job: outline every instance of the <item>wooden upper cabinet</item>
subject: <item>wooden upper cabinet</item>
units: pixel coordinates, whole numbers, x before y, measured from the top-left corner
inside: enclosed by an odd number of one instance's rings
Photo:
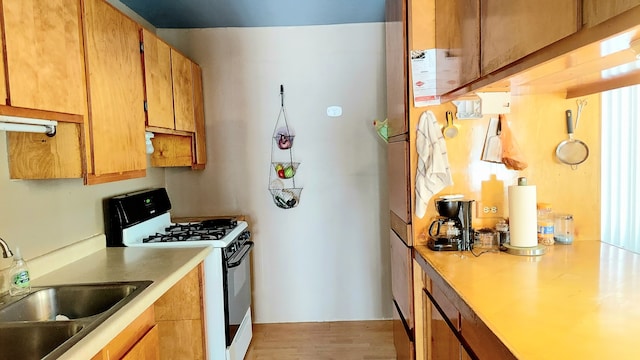
[[[4,72],[5,66],[5,61],[4,56],[0,56],[0,104],[7,105],[9,102],[6,86],[3,86],[3,84],[6,84],[5,71]],[[4,38],[3,31],[4,33],[4,28],[0,26],[0,39]],[[0,44],[4,45],[4,42],[0,43]]]
[[[582,0],[583,4],[583,23],[585,27],[590,27],[598,24],[634,7],[640,5],[640,0]]]
[[[139,27],[136,23],[113,7],[102,0],[84,0],[84,9],[86,57],[91,115],[90,120],[90,133],[91,155],[88,159],[93,161],[93,174],[87,180],[88,184],[136,177],[143,177],[146,173],[144,96],[142,65],[140,58]],[[103,179],[95,178],[104,175]]]
[[[192,62],[193,85],[194,97],[194,109],[195,131],[193,140],[194,142],[194,159],[192,168],[203,169],[207,161],[206,146],[205,116],[204,111],[204,100],[202,76],[202,72],[200,66]]]
[[[53,120],[59,121],[56,136],[17,132],[6,132],[7,141],[10,179],[23,179],[81,178],[84,174],[81,134],[85,128],[87,104],[84,55],[80,0],[3,0],[0,5],[4,22],[4,40],[5,56],[0,58],[0,103],[12,106],[2,106],[0,111],[3,115]]]
[[[144,47],[143,56],[147,111],[146,110],[147,122],[147,126],[161,127],[163,128],[174,129],[173,88],[172,90],[171,61],[171,47],[152,33],[145,29],[141,31]]]
[[[524,0],[481,0],[481,20],[482,76],[486,75],[505,66],[554,42],[575,33],[580,29],[580,25],[578,1],[574,0],[540,0],[536,1]]]
[[[438,94],[443,94],[474,81],[480,77],[480,0],[435,0],[436,17],[435,21],[436,47],[436,68],[438,72],[437,87]]]
[[[175,120],[175,129],[184,131],[195,132],[194,113],[194,98],[192,72],[192,62],[187,58],[175,50],[171,49],[171,62],[173,85],[173,101]]]
[[[386,67],[387,89],[387,104],[388,136],[391,137],[402,134],[407,133],[408,129],[408,78],[407,74],[408,70],[407,41],[407,0],[386,0],[386,18],[385,22],[386,36]]]
[[[10,100],[5,104],[18,107],[84,115],[87,111],[84,57],[79,0],[2,0],[2,8],[4,19],[7,77]]]

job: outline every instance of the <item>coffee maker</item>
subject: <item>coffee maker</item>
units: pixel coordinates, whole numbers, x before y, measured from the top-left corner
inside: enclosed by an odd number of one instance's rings
[[[472,219],[472,204],[475,200],[466,200],[441,198],[435,201],[435,206],[439,215],[433,219],[429,227],[427,245],[431,250],[438,251],[458,251],[471,250],[473,238]]]

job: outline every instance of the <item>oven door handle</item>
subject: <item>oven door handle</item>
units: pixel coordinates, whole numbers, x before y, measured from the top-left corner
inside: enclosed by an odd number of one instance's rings
[[[242,262],[243,260],[250,251],[254,244],[252,241],[248,241],[243,244],[243,246],[242,250],[234,255],[234,256],[227,260],[227,268],[233,268],[239,266]]]

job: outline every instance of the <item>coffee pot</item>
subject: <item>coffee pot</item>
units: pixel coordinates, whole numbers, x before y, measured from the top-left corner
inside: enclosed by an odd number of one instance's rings
[[[430,237],[435,238],[441,238],[454,239],[459,237],[461,232],[460,226],[452,219],[440,216],[438,216],[432,221],[429,227],[428,233]]]
[[[435,201],[435,206],[439,216],[433,218],[429,226],[428,231],[429,238],[426,245],[431,249],[437,251],[446,251],[469,250],[471,247],[473,231],[472,226],[472,204],[475,200],[448,199],[442,198]]]

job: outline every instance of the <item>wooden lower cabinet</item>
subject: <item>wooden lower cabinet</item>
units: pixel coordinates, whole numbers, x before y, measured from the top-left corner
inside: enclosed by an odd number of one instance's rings
[[[157,329],[155,325],[154,306],[150,307],[128,326],[106,346],[91,359],[94,360],[108,360],[125,359],[129,360],[138,359],[158,359],[158,344]]]
[[[395,304],[394,300],[393,319],[393,328],[394,346],[396,350],[396,360],[414,360],[415,356],[414,343],[411,338],[410,330],[407,329],[406,324]]]
[[[204,359],[206,352],[204,332],[202,293],[203,264],[201,263],[177,283],[126,328],[98,353],[91,360],[157,360],[161,359],[180,360],[193,360]]]
[[[158,328],[160,343],[160,359],[181,360],[179,359],[189,360],[204,359],[206,352],[203,306],[203,264],[200,264],[155,302],[155,318]]]
[[[159,345],[158,327],[159,326],[155,325],[132,347],[122,359],[123,360],[160,360]]]
[[[477,359],[484,360],[515,360],[516,358],[493,333],[475,314],[471,309],[418,253],[414,251],[414,285],[415,317],[415,344],[417,360]]]

